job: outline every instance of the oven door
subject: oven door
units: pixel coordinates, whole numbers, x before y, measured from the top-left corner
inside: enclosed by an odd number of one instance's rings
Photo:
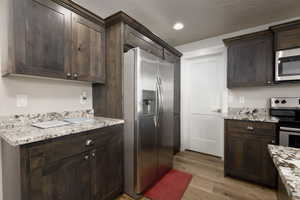
[[[285,50],[276,52],[276,58],[275,77],[276,81],[298,80],[300,80],[300,48],[296,48],[298,49]]]
[[[292,147],[296,148],[300,148],[300,129],[296,128],[284,127],[280,127],[280,133],[279,144],[282,146]]]

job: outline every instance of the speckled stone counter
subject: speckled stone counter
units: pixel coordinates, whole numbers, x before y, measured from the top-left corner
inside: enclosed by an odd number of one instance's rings
[[[264,116],[256,117],[245,115],[239,115],[231,114],[233,115],[228,114],[224,114],[223,117],[225,119],[238,120],[245,121],[262,122],[274,123],[278,123],[280,121],[277,118],[268,116]]]
[[[279,175],[286,189],[289,196],[292,200],[300,200],[300,149],[280,146],[274,145],[269,145],[268,148],[271,156],[279,173]]]
[[[265,109],[255,109],[256,111],[257,112],[253,113],[253,109],[247,108],[229,108],[228,113],[223,115],[223,118],[226,119],[237,120],[248,121],[261,122],[278,123],[279,121],[276,117],[272,117],[267,114],[267,110]]]
[[[11,145],[15,146],[27,144],[55,138],[73,134],[78,134],[87,131],[116,125],[124,123],[125,120],[100,117],[94,117],[93,110],[87,110],[83,111],[79,111],[58,113],[35,114],[23,115],[17,115],[9,117],[0,117],[0,135],[5,141]],[[90,121],[77,124],[71,124],[63,126],[46,129],[42,129],[31,126],[32,123],[48,121],[55,120],[61,120],[65,118],[74,118],[77,117],[83,117],[91,119],[94,119]]]

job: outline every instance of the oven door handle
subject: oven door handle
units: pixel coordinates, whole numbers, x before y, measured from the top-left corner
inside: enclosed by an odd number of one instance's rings
[[[282,131],[295,132],[300,133],[300,129],[296,128],[284,127],[280,127],[280,131]]]

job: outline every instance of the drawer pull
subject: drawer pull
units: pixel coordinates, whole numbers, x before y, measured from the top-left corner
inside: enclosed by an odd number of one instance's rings
[[[250,131],[253,131],[254,129],[254,128],[250,126],[249,125],[246,129]]]
[[[77,74],[79,73],[74,73],[73,75],[74,79],[77,79],[79,75]]]
[[[88,139],[85,144],[86,147],[92,146],[96,143],[91,139]]]
[[[84,157],[84,160],[88,160],[89,158],[88,154],[87,156],[86,154]]]

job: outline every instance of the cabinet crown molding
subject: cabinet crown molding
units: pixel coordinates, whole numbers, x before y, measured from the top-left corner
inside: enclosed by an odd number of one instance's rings
[[[275,32],[279,31],[293,28],[298,27],[300,27],[300,20],[296,20],[294,21],[288,22],[286,23],[273,26],[270,27],[270,31],[271,30]]]
[[[270,35],[273,33],[269,30],[263,30],[265,31],[261,31],[248,34],[238,36],[230,38],[224,39],[223,42],[224,42],[226,46],[230,45],[231,43],[236,41],[245,40],[254,39],[260,36]]]
[[[183,54],[179,51],[164,41],[155,34],[149,30],[146,26],[143,25],[139,22],[124,12],[122,11],[120,11],[106,18],[105,19],[105,26],[108,27],[109,27],[115,24],[122,22],[129,25],[130,26],[159,44],[171,52],[175,55],[179,57],[181,57]]]

